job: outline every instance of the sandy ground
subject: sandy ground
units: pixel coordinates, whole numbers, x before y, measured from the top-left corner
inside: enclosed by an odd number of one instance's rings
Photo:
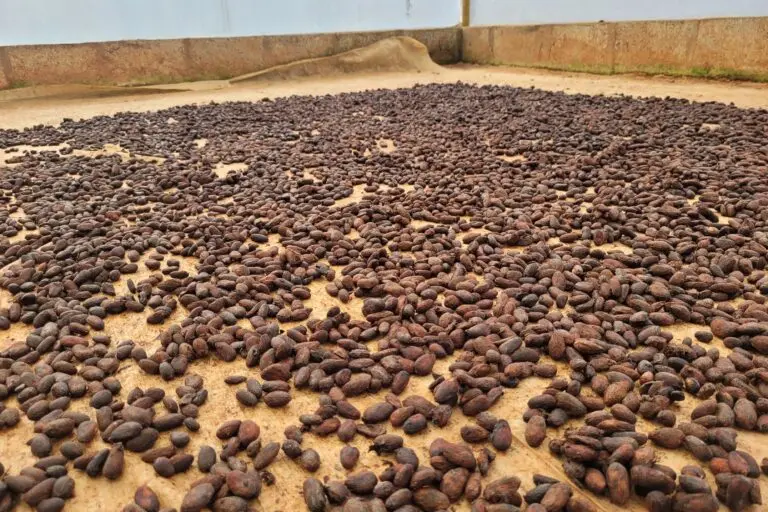
[[[19,129],[37,124],[58,124],[64,118],[79,119],[125,111],[151,111],[182,104],[235,101],[252,101],[267,97],[313,94],[332,94],[378,88],[393,89],[427,83],[447,83],[461,81],[469,83],[531,87],[574,94],[611,95],[621,94],[644,97],[675,97],[698,101],[717,101],[750,108],[768,108],[768,84],[703,80],[683,78],[649,77],[628,75],[604,76],[507,67],[485,67],[458,65],[443,68],[439,73],[407,73],[365,74],[336,78],[315,78],[267,83],[245,83],[231,85],[226,81],[214,81],[156,86],[149,89],[133,90],[129,95],[104,97],[100,89],[82,88],[81,98],[76,98],[79,88],[72,87],[35,88],[35,91],[0,91],[0,128],[14,128]],[[44,98],[52,93],[56,97]]]
[[[208,82],[168,86],[169,90],[184,88],[191,89],[183,92],[72,99],[40,98],[4,101],[0,92],[0,128],[20,128],[37,124],[56,124],[64,118],[81,118],[124,111],[149,111],[189,103],[239,101],[299,94],[326,94],[377,88],[400,88],[420,83],[461,81],[480,84],[502,84],[588,94],[625,94],[637,96],[674,96],[699,101],[731,102],[744,107],[768,107],[768,86],[683,79],[661,79],[627,76],[599,76],[520,69],[458,66],[432,74],[387,74],[354,76],[341,79],[309,79],[287,82],[230,86],[225,82]],[[254,408],[245,408],[235,400],[234,395],[239,386],[227,386],[223,379],[229,375],[250,373],[241,359],[226,365],[210,359],[193,364],[188,372],[202,375],[211,398],[200,410],[201,428],[185,451],[195,454],[201,445],[221,446],[214,433],[218,425],[230,418],[253,418],[261,425],[263,442],[283,441],[283,428],[297,423],[297,416],[317,407],[317,395],[293,391],[294,400],[285,409],[269,410],[263,403]],[[168,480],[159,477],[134,454],[126,454],[126,471],[117,483],[90,479],[75,470],[71,473],[77,478],[76,497],[67,506],[67,510],[88,510],[115,511],[131,501],[135,488],[147,482],[159,495],[163,506],[178,506],[190,483],[201,476],[196,469]],[[534,450],[523,442],[524,423],[521,418],[528,398],[541,392],[548,381],[532,378],[522,381],[520,387],[509,391],[491,411],[498,417],[508,419],[515,435],[514,446],[491,465],[490,479],[511,474],[519,476],[526,490],[532,487],[531,477],[536,472],[565,479],[560,462],[549,454],[546,445]],[[281,455],[269,469],[277,479],[277,485],[264,488],[261,498],[252,504],[257,511],[304,510],[300,489],[305,475],[296,463]],[[3,433],[0,444],[4,464],[13,473],[35,460],[23,444],[32,436],[32,423],[24,417],[19,426]],[[303,448],[316,448],[323,462],[316,476],[322,479],[344,479],[344,471],[339,464],[339,452],[343,445],[334,435],[325,439],[306,434]],[[107,331],[116,340],[132,338],[149,349],[162,326],[148,328],[140,314],[125,315],[107,326]],[[417,436],[406,436],[406,444],[418,452],[423,462],[428,460],[427,450],[430,442],[439,436],[458,442],[461,425],[474,421],[466,418],[457,410],[446,429],[431,428]],[[139,371],[135,365],[127,365],[118,373],[126,393],[134,387],[161,387],[172,395],[179,382],[168,383]],[[358,435],[354,443],[363,453],[356,469],[369,468],[379,472],[388,461],[368,451],[369,441]],[[758,460],[768,455],[768,446],[758,434],[739,432],[740,446],[753,454]],[[313,296],[308,305],[321,315],[338,302],[319,286],[311,290]],[[662,462],[678,469],[692,461],[683,453],[658,449]],[[414,378],[401,398],[414,394],[429,396],[430,377]],[[358,397],[351,400],[360,410],[384,397],[383,391],[377,395]],[[680,325],[672,329],[676,337],[689,336],[702,326]],[[2,343],[22,338],[26,334],[22,328],[3,334]],[[586,494],[602,511],[616,510],[608,501]],[[352,301],[342,307],[353,316],[360,316],[360,301]],[[686,417],[696,402],[688,399],[679,412],[681,419]],[[436,374],[448,374],[449,360],[443,360],[435,369]],[[395,151],[392,141],[382,140],[379,145],[382,151]],[[644,510],[642,503],[636,498],[626,509]],[[139,273],[130,277],[137,282],[150,274],[142,268]],[[195,260],[183,261],[183,269],[194,272]],[[87,410],[87,400],[74,403],[73,408]],[[461,501],[454,510],[469,511],[469,504]],[[346,202],[359,200],[363,190],[357,190]],[[652,430],[654,425],[641,423],[639,430]],[[167,433],[156,446],[169,444]],[[0,296],[0,305],[9,299],[4,291]],[[550,438],[562,434],[549,429]],[[763,480],[763,493],[768,496],[768,487]],[[567,369],[559,365],[561,375],[567,375]],[[268,243],[280,247],[276,238]],[[222,176],[230,169],[221,167]],[[92,445],[88,451],[101,447]],[[7,450],[10,445],[19,449]]]

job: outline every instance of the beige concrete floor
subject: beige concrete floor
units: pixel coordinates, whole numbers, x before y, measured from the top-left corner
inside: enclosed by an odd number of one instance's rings
[[[447,83],[459,81],[478,84],[509,85],[572,93],[616,95],[621,94],[642,97],[675,97],[698,101],[716,101],[735,104],[741,107],[757,107],[768,108],[768,84],[717,81],[687,78],[651,77],[628,75],[605,76],[508,67],[487,67],[459,65],[444,68],[440,73],[399,73],[352,75],[342,78],[323,78],[265,83],[246,83],[231,86],[227,81],[211,81],[122,90],[115,88],[60,86],[22,90],[0,91],[0,128],[21,128],[38,124],[59,124],[63,118],[79,119],[125,111],[151,111],[183,104],[196,103],[257,100],[261,98],[308,94],[328,94],[357,91],[375,88],[398,88],[429,83]]]

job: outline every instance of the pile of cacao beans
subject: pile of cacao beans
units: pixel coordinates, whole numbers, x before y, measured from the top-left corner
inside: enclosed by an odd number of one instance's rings
[[[179,503],[164,503],[149,485],[140,486],[125,511],[238,512],[275,509],[259,500],[264,485],[299,494],[310,511],[439,511],[467,505],[477,512],[605,510],[642,504],[654,512],[742,511],[762,504],[760,485],[768,465],[743,440],[768,431],[768,179],[768,111],[671,99],[585,96],[508,87],[448,84],[327,96],[176,107],[156,112],[126,113],[0,133],[5,165],[0,167],[0,464],[16,450],[27,450],[37,461],[28,467],[0,466],[0,512],[25,504],[41,512],[62,511],[81,486],[119,485],[130,452],[155,474],[172,482],[191,472],[197,476]],[[316,477],[332,463],[301,443],[306,436],[351,442],[361,436],[388,466],[381,472],[360,466],[360,451],[350,444],[338,453],[345,480]],[[201,425],[200,412],[211,406],[210,383],[195,368],[207,363],[236,367],[226,379],[239,414]],[[537,474],[530,483],[493,461],[517,450],[531,450],[562,465],[562,474]],[[302,393],[313,393],[318,407],[297,414],[280,439],[262,438],[262,423]],[[499,417],[499,402],[516,399],[523,380],[541,387],[521,417]],[[109,331],[110,325],[124,317],[161,329],[153,344]],[[276,478],[269,466],[280,459],[295,462],[299,485]],[[34,432],[26,446],[3,445],[3,434],[25,427]],[[458,438],[434,437],[419,457],[420,436],[458,424]],[[124,387],[126,372],[137,370],[157,385]],[[672,450],[684,453],[689,465],[673,467],[663,461]],[[202,431],[214,431],[218,445],[195,445]],[[426,382],[427,396],[405,392],[417,380]],[[122,153],[98,152],[109,143],[124,148]],[[375,400],[365,408],[354,405],[361,396]]]

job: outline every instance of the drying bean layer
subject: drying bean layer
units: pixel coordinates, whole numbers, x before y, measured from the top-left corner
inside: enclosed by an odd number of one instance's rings
[[[759,509],[768,462],[754,448],[768,429],[768,207],[768,112],[680,100],[582,96],[512,88],[455,84],[329,96],[176,107],[0,133],[0,510],[86,510],[107,495],[115,498],[100,509],[132,512],[281,510],[395,512],[470,510],[474,512],[639,510],[689,512]]]

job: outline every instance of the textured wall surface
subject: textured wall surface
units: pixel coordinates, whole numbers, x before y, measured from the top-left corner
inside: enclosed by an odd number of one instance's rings
[[[442,64],[459,62],[461,47],[461,31],[458,27],[439,29],[299,35],[128,41],[55,45],[33,45],[0,47],[0,87],[54,84],[155,84],[197,80],[226,78],[265,69],[298,60],[332,55],[368,45],[388,37],[403,35],[413,37],[426,45],[432,59]]]
[[[266,35],[303,34],[449,27],[458,24],[460,16],[460,0],[133,0],[0,0],[0,46],[65,44],[109,41],[231,37]]]
[[[554,24],[607,21],[674,20],[711,18],[768,16],[768,1],[764,0],[471,0],[470,21],[473,26],[486,25]]]
[[[696,20],[513,26],[472,27],[463,31],[462,60],[472,63],[512,65],[604,73],[639,72],[645,73],[750,79],[764,81],[768,80],[768,17],[758,18],[735,18]]]

